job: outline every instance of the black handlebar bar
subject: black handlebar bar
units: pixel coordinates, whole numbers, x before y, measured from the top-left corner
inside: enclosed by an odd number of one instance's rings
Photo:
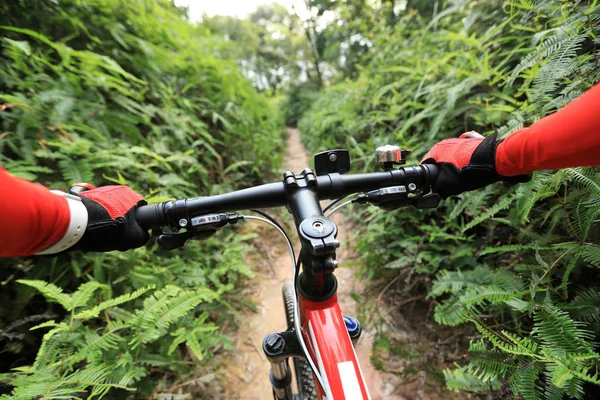
[[[166,226],[178,227],[181,220],[189,221],[194,217],[207,214],[263,208],[281,207],[286,205],[286,197],[285,186],[283,182],[278,182],[252,187],[215,196],[185,199],[172,201],[139,207],[136,211],[136,219],[146,230]],[[418,166],[387,170],[382,172],[355,174],[345,174],[333,173],[317,176],[317,191],[319,200],[332,199],[348,195],[387,187],[414,184],[417,189],[428,187],[437,179],[440,170],[436,165],[428,164],[423,164]]]

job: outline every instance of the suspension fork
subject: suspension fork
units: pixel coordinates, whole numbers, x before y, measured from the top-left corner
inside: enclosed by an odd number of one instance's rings
[[[302,351],[292,326],[288,331],[277,333],[272,333],[266,336],[263,342],[263,350],[268,360],[271,364],[270,380],[273,390],[273,395],[275,400],[293,400],[292,388],[291,386],[292,378],[288,360],[291,357],[302,357]]]

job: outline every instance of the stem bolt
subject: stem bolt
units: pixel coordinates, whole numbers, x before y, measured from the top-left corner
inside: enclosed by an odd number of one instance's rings
[[[415,183],[409,183],[408,188],[411,192],[416,190],[417,187]]]
[[[312,225],[313,228],[319,232],[323,231],[324,227],[324,226],[323,222],[319,221],[315,221]]]
[[[187,219],[183,218],[179,220],[179,223],[180,227],[183,227],[187,226],[188,222]]]

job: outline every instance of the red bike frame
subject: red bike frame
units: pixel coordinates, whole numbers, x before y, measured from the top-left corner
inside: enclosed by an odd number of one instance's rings
[[[340,310],[336,293],[328,300],[317,302],[310,301],[299,295],[299,307],[302,335],[307,348],[321,375],[325,387],[322,387],[315,378],[315,385],[317,392],[317,400],[370,400],[370,396],[349,335]]]

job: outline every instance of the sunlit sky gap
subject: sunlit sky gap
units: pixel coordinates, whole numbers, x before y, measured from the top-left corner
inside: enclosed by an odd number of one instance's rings
[[[277,3],[291,10],[294,5],[297,12],[302,12],[305,8],[303,0],[279,0],[275,1],[271,0],[185,0],[175,0],[175,5],[189,7],[189,16],[191,21],[197,21],[201,20],[204,14],[209,16],[220,15],[243,17],[252,12],[260,5]]]

